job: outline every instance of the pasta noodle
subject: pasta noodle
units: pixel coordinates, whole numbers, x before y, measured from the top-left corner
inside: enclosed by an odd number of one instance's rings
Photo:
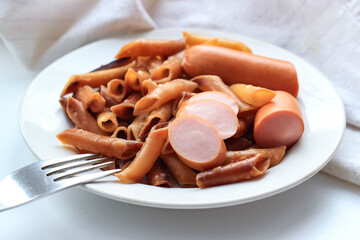
[[[198,173],[196,177],[196,182],[199,187],[203,188],[220,185],[237,182],[243,180],[247,180],[254,177],[264,174],[270,165],[270,160],[258,154],[248,159],[241,161],[231,163],[208,170]]]
[[[108,91],[107,87],[106,87],[103,85],[101,85],[99,89],[99,92],[101,96],[105,99],[105,107],[109,107],[108,108],[112,106],[120,103],[120,102],[113,98],[108,95]]]
[[[68,116],[77,128],[83,129],[91,132],[103,135],[106,135],[106,132],[102,131],[98,125],[96,119],[85,109],[83,104],[79,101],[74,98],[70,97],[69,97],[67,101],[67,105],[66,110]]]
[[[104,156],[119,158],[117,159],[125,160],[129,159],[135,156],[140,149],[142,147],[143,143],[139,141],[126,140],[97,134],[80,129],[67,129],[57,135],[57,137],[63,144],[70,145],[79,150],[88,152],[99,153],[106,155]]]
[[[129,57],[134,58],[138,56],[170,56],[185,49],[185,42],[183,39],[177,40],[168,40],[146,39],[137,39],[123,46],[120,50],[116,57],[117,58]]]
[[[260,107],[269,102],[276,96],[275,91],[268,89],[245,84],[234,84],[230,86],[230,88],[238,98],[239,98],[243,101],[251,105],[256,107]]]
[[[191,92],[195,90],[197,86],[197,84],[189,81],[180,79],[177,79],[172,81],[164,83],[165,84],[160,84],[152,91],[138,101],[135,106],[134,111],[134,115],[140,115],[138,114],[149,112],[157,108],[163,104],[176,98],[180,96],[183,91],[187,91]]]
[[[78,99],[79,100],[83,103],[85,107],[90,109],[92,113],[99,113],[104,111],[105,107],[105,100],[100,94],[100,93],[95,91],[94,89],[87,85],[86,85],[79,88],[78,89],[74,94],[74,98]]]
[[[118,126],[118,123],[116,115],[108,109],[108,110],[105,111],[101,113],[97,116],[97,123],[99,126],[101,130],[111,133],[115,131]]]
[[[124,81],[120,79],[113,79],[107,83],[107,88],[108,92],[107,92],[109,96],[120,102],[121,101],[124,99],[128,91],[128,88]]]
[[[186,41],[186,46],[191,46],[201,44],[207,44],[224,47],[233,49],[250,53],[252,52],[244,43],[224,38],[218,38],[203,36],[197,34],[191,33],[184,31],[183,34]]]
[[[169,120],[172,115],[171,110],[172,104],[171,102],[167,102],[151,112],[150,113],[146,118],[139,134],[139,138],[141,139],[145,139],[152,127],[159,123],[165,122]]]
[[[259,149],[253,148],[240,151],[227,151],[225,160],[224,164],[231,163],[239,161],[242,161],[252,157],[256,155],[260,155],[270,160],[270,166],[268,167],[272,167],[276,165],[281,161],[285,154],[286,148],[286,146],[282,146],[280,147],[263,149]]]
[[[150,75],[152,80],[158,84],[167,82],[174,79],[178,78],[181,74],[182,73],[181,64],[181,58],[177,56],[172,56],[174,57],[169,57],[162,65],[157,68],[153,69],[150,70]]]
[[[162,154],[160,157],[167,166],[175,178],[178,183],[181,187],[195,187],[196,185],[196,172],[188,166],[181,161],[176,155],[177,154],[171,153],[173,154]]]
[[[119,173],[114,175],[119,178],[121,182],[126,183],[133,183],[141,180],[150,170],[161,153],[162,148],[167,139],[168,129],[167,124],[160,124],[155,126],[150,132],[146,139],[144,144],[138,153],[135,158],[127,168]]]
[[[161,160],[159,159],[158,159],[150,170],[147,175],[149,183],[154,186],[168,187],[172,187],[173,185],[170,175],[168,171]]]
[[[136,71],[132,68],[129,68],[127,72],[124,77],[124,80],[126,84],[126,86],[130,88],[135,91],[140,91],[141,89],[141,85],[143,81],[149,78],[149,73],[145,71],[141,70]]]
[[[75,92],[79,87],[87,85],[94,88],[100,87],[102,85],[106,85],[110,80],[118,78],[123,78],[125,74],[129,68],[134,66],[134,62],[131,62],[130,64],[123,66],[115,68],[97,71],[89,73],[74,75],[72,76],[66,84],[60,96],[62,97],[67,94],[70,93]]]
[[[120,122],[118,127],[115,130],[111,136],[112,137],[120,138],[124,139],[128,139],[128,127],[127,129],[128,124],[125,122]]]
[[[141,98],[141,94],[137,93],[135,93],[130,95],[121,103],[111,107],[111,111],[118,117],[121,119],[128,120],[133,118],[133,113],[136,102]]]

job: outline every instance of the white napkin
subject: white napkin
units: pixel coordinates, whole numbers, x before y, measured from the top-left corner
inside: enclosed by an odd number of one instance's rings
[[[154,23],[144,10],[140,1],[136,0],[63,0],[59,1],[53,0],[46,1],[40,0],[28,0],[18,1],[4,0],[0,2],[0,35],[5,44],[16,57],[29,68],[40,69],[49,64],[61,56],[80,46],[90,42],[122,33],[132,31],[148,30],[155,27]]]
[[[344,139],[333,159],[323,170],[328,173],[340,178],[360,185],[360,94],[360,0],[323,0],[319,1],[303,0],[284,1],[272,0],[245,0],[241,1],[225,0],[220,1],[198,0],[179,0],[175,1],[155,0],[69,0],[57,1],[25,0],[21,1],[1,0],[0,5],[0,36],[13,54],[28,67],[40,69],[66,53],[88,42],[130,31],[137,31],[160,27],[193,27],[235,32],[278,45],[302,57],[321,70],[330,80],[337,90],[344,103],[346,110],[348,126],[345,132]]]

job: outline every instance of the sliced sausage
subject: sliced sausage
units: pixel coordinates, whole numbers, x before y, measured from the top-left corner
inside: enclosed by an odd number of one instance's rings
[[[207,92],[202,92],[195,95],[190,98],[187,102],[188,103],[190,103],[199,100],[213,100],[221,102],[229,106],[235,113],[236,115],[239,111],[239,107],[235,99],[231,96],[225,93],[218,91],[205,91]]]
[[[200,75],[210,74],[219,76],[227,85],[238,83],[250,84],[256,86],[267,88],[274,90],[280,90],[287,91],[295,97],[297,97],[299,87],[296,70],[292,63],[285,61],[264,57],[252,54],[216,46],[196,45],[186,50],[182,65],[183,69],[189,77],[194,77]]]
[[[184,163],[193,169],[201,171],[207,169],[223,164],[226,154],[226,148],[223,140],[213,125],[208,121],[199,117],[191,115],[181,117],[177,118],[171,123],[169,130],[169,141],[175,152]]]
[[[238,120],[236,115],[234,111],[228,106],[221,102],[212,100],[198,100],[191,103],[185,104],[179,109],[176,116],[179,117],[186,115],[193,115],[198,116],[207,120],[216,128],[222,138],[225,139],[229,138],[234,135],[237,131],[238,127]]]
[[[287,92],[281,91],[276,91],[276,95],[270,103],[266,104],[259,109],[255,116],[254,125],[254,138],[257,145],[264,148],[278,147],[284,145],[288,147],[297,142],[303,133],[304,129],[304,124],[299,104],[295,98]]]

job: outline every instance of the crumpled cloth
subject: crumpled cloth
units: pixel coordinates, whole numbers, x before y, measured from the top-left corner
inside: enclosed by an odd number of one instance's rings
[[[133,31],[139,31],[157,28],[205,28],[237,33],[268,42],[286,49],[300,56],[312,64],[325,74],[337,90],[345,106],[347,119],[347,126],[342,143],[331,161],[322,171],[350,182],[360,185],[360,42],[360,0],[322,0],[318,1],[304,0],[283,1],[273,0],[245,0],[241,1],[225,0],[220,1],[200,0],[178,0],[174,1],[156,0],[65,0],[61,1],[21,0],[2,0],[0,4],[0,37],[13,55],[27,67],[39,70],[63,55],[89,42]]]

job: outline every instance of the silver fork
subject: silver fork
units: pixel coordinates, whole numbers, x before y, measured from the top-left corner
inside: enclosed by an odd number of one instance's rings
[[[13,172],[0,181],[0,212],[6,210],[16,207],[31,201],[71,187],[79,184],[88,182],[108,176],[121,171],[121,169],[115,169],[79,175],[78,174],[88,171],[105,167],[113,163],[113,160],[106,157],[100,157],[99,154],[81,154],[77,155],[41,161],[31,164]]]

